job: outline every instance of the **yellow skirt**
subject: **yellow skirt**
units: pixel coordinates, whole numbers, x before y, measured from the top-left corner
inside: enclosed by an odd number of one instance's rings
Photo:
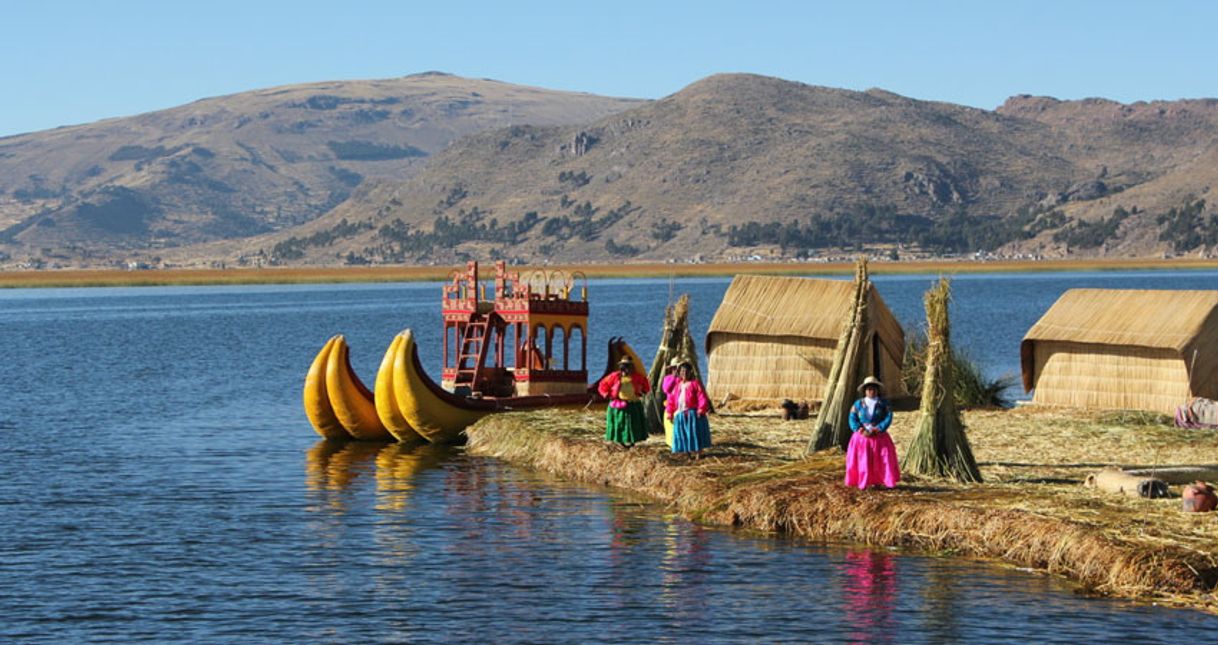
[[[669,447],[671,449],[673,445],[673,421],[665,414],[663,418],[664,434],[666,443]]]

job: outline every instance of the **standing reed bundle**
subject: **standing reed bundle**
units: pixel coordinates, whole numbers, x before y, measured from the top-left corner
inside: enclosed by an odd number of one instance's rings
[[[900,469],[909,473],[957,479],[962,482],[981,482],[982,478],[969,444],[956,402],[948,307],[950,296],[950,284],[946,278],[941,278],[924,296],[927,321],[926,367],[922,390],[919,421]]]
[[[848,420],[850,408],[855,398],[854,390],[865,356],[863,348],[868,326],[868,300],[871,289],[868,272],[866,258],[860,257],[856,263],[853,305],[838,341],[837,349],[825,388],[825,395],[814,425],[815,433],[805,449],[805,454],[834,447],[845,450],[849,443],[851,436]]]
[[[663,329],[659,346],[648,373],[648,378],[652,386],[651,391],[643,397],[643,405],[648,427],[650,433],[663,433],[664,397],[660,387],[666,367],[672,359],[678,358],[691,364],[693,372],[693,377],[701,382],[701,378],[695,345],[689,330],[688,316],[689,312],[689,294],[682,294],[673,305],[666,308]]]

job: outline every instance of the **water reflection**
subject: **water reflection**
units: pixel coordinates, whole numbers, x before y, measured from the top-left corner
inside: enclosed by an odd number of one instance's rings
[[[331,494],[355,489],[371,475],[376,485],[378,510],[401,510],[406,507],[411,492],[415,487],[415,477],[421,472],[433,467],[447,459],[453,454],[453,447],[426,444],[377,443],[352,441],[335,441],[323,439],[314,444],[306,453],[306,487],[308,491],[322,495],[331,509],[340,511],[346,508],[344,496]]]
[[[329,503],[315,505],[310,530],[301,534],[310,545],[299,587],[314,597],[334,597],[346,611],[378,616],[359,632],[372,641],[413,641],[441,634],[450,641],[483,640],[489,633],[512,642],[624,642],[646,632],[657,642],[951,642],[978,640],[1076,641],[1113,621],[1140,636],[1166,629],[1164,621],[1155,619],[1151,632],[1142,629],[1137,617],[1062,595],[1057,582],[1043,577],[1016,576],[944,559],[922,559],[859,548],[819,550],[780,540],[746,538],[665,514],[640,499],[563,482],[544,474],[514,469],[492,459],[468,456],[461,448],[362,444],[333,444],[322,441],[308,451],[308,494]],[[1048,596],[1060,613],[1039,630],[1030,622],[1052,612],[1039,605]],[[996,622],[995,610],[1008,617]]]
[[[707,547],[708,535],[703,527],[669,515],[665,521],[663,538],[664,552],[661,563],[660,601],[672,620],[680,622],[693,621],[710,609],[707,604],[708,591],[706,587],[712,563],[711,552]]]
[[[376,454],[377,510],[384,511],[400,511],[407,508],[411,493],[416,487],[415,477],[421,472],[433,467],[447,459],[453,454],[453,447],[428,444],[400,444],[394,443],[386,445]]]
[[[459,524],[464,537],[476,542],[480,535],[479,520],[492,506],[489,493],[486,489],[490,486],[486,473],[486,462],[478,459],[464,461],[461,468],[448,470],[445,474],[444,501],[448,517]]]
[[[549,539],[543,524],[546,518],[538,508],[542,501],[541,491],[533,487],[521,486],[511,478],[505,477],[503,471],[493,461],[483,458],[466,458],[459,466],[446,471],[445,480],[446,504],[449,517],[457,518],[462,527],[462,538],[475,543],[468,545],[477,549],[477,542],[485,540],[485,525],[490,517],[496,522],[504,540],[524,544]]]
[[[306,452],[306,484],[309,490],[314,492],[331,491],[340,491],[351,487],[357,480],[371,473],[372,467],[371,461],[385,445],[380,443],[331,441],[322,439]]]
[[[848,630],[849,642],[891,642],[895,640],[895,625],[893,613],[897,599],[896,588],[897,564],[894,556],[882,552],[866,550],[860,551],[849,550],[845,554],[842,572],[845,579],[844,590],[844,605]]]
[[[960,585],[957,580],[958,572],[944,566],[928,568],[926,575],[926,583],[923,587],[925,622],[928,632],[941,642],[957,642],[963,639],[960,626],[961,602],[959,595]],[[1017,592],[1013,588],[1012,593]]]

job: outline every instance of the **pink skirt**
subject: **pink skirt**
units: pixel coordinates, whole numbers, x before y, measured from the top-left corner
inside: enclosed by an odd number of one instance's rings
[[[893,488],[900,480],[898,459],[894,443],[887,432],[882,432],[866,438],[861,432],[854,432],[846,453],[846,464],[845,485],[856,486],[861,490],[873,485],[881,484],[888,488]]]

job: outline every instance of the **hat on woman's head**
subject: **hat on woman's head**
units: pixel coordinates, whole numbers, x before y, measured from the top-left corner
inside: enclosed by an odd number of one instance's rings
[[[858,392],[863,392],[867,386],[874,385],[882,392],[884,387],[881,381],[879,381],[875,376],[867,376],[857,389]]]
[[[681,365],[685,361],[679,356],[674,356],[668,363],[668,367],[677,367]]]
[[[619,367],[623,365],[628,365],[633,367],[633,362],[631,358],[627,356],[623,356],[618,362],[617,364]]]

